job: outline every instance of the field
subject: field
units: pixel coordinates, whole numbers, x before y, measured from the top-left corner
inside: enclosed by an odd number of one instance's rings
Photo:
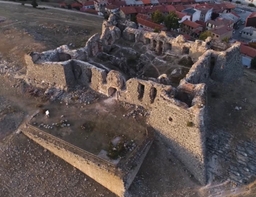
[[[34,97],[29,94],[29,88],[21,79],[26,70],[23,58],[24,54],[34,51],[42,51],[55,48],[66,43],[72,48],[84,46],[88,38],[93,34],[101,31],[102,18],[88,15],[72,13],[65,11],[46,9],[35,9],[18,5],[0,4],[0,16],[5,17],[5,21],[0,23],[0,129],[0,196],[88,196],[92,197],[97,196],[115,196],[97,183],[71,166],[42,148],[21,134],[17,134],[16,130],[23,121],[42,106],[46,106],[50,104],[39,97]],[[162,143],[160,139],[157,137],[130,189],[131,196],[156,197],[172,197],[241,196],[255,196],[253,183],[247,186],[236,186],[229,188],[230,184],[224,184],[220,186],[218,181],[224,181],[227,177],[228,166],[222,165],[223,176],[216,176],[208,186],[202,187],[176,158],[172,154],[171,150]],[[255,130],[256,96],[256,73],[245,69],[243,78],[232,84],[227,84],[223,87],[217,84],[209,90],[209,112],[210,116],[208,141],[213,141],[213,135],[224,132],[233,139],[229,149],[235,149],[239,143],[249,139],[254,143],[256,139]],[[96,97],[92,102],[97,102]],[[220,157],[220,163],[224,159]],[[228,195],[223,195],[224,191]],[[233,191],[234,187],[238,189]]]

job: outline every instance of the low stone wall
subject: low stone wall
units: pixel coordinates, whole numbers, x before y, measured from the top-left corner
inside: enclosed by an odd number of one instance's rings
[[[121,197],[128,195],[128,189],[136,175],[152,143],[153,139],[151,133],[149,136],[140,146],[133,151],[135,153],[131,156],[132,164],[134,165],[130,165],[130,160],[128,160],[129,166],[133,166],[131,167],[125,166],[125,163],[121,165],[119,164],[115,165],[88,152],[70,144],[43,131],[36,128],[31,125],[29,125],[21,131],[28,137],[57,156],[64,160],[76,168],[80,170],[93,179],[117,195]]]

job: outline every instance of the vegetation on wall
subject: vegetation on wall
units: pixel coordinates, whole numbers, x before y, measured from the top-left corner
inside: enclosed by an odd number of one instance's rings
[[[199,39],[205,41],[206,38],[211,37],[212,37],[212,35],[210,31],[206,31],[202,32],[199,36]]]
[[[222,39],[222,42],[228,43],[229,42],[229,38],[227,37],[226,37]]]

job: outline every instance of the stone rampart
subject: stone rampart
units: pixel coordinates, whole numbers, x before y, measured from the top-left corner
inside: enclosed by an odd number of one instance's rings
[[[80,170],[99,183],[114,193],[121,197],[128,195],[128,189],[131,184],[141,165],[152,143],[152,131],[149,131],[149,137],[144,140],[143,143],[134,150],[132,156],[128,159],[129,166],[126,166],[126,163],[114,165],[114,164],[77,147],[51,135],[30,125],[29,125],[21,131],[28,137],[57,156],[61,158],[73,166]],[[129,162],[132,161],[132,166]]]

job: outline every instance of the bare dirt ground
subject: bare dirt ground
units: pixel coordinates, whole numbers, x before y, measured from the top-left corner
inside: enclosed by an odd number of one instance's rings
[[[109,196],[116,196],[85,175],[30,140],[22,134],[16,134],[15,131],[28,114],[34,113],[40,105],[46,105],[45,100],[30,95],[27,87],[18,77],[26,72],[23,57],[25,53],[33,51],[41,51],[55,48],[61,45],[70,43],[74,47],[84,46],[87,39],[93,34],[100,31],[102,19],[87,16],[47,9],[43,10],[38,10],[18,5],[0,5],[0,15],[7,19],[0,24],[0,131],[0,195],[5,197],[12,196],[65,196],[69,197],[78,196]],[[171,150],[162,143],[157,136],[130,189],[131,196],[154,197],[199,197],[256,196],[253,180],[255,162],[251,153],[255,155],[253,147],[256,139],[255,130],[255,116],[256,108],[255,93],[256,73],[246,70],[242,79],[225,87],[217,85],[210,89],[209,100],[209,112],[211,117],[208,136],[209,156],[209,164],[211,168],[211,183],[205,187],[201,187],[179,161],[172,155]],[[232,174],[238,175],[232,178],[236,182],[225,181],[230,178]],[[244,187],[238,184],[239,180],[246,181]],[[250,156],[241,157],[241,150]],[[215,154],[217,159],[215,163],[210,160]],[[15,80],[12,73],[18,73]],[[248,147],[252,147],[253,151],[249,151]],[[230,160],[225,158],[230,154]],[[13,72],[5,72],[9,69]]]

